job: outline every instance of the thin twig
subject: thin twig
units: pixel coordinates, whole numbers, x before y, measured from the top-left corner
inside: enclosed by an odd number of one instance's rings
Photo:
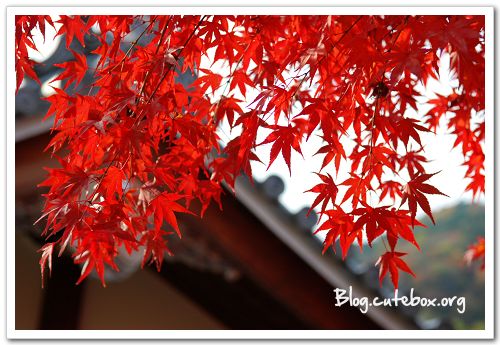
[[[173,17],[174,16],[170,16],[170,17],[162,31],[157,47],[155,51],[155,56],[158,54],[160,47],[163,41],[164,36],[170,22]],[[144,81],[140,90],[138,96],[136,100],[136,105],[140,99],[148,80],[150,73],[151,70],[147,70],[144,80]]]

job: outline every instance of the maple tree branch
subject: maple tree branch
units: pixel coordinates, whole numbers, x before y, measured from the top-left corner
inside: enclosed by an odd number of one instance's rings
[[[357,18],[342,34],[342,35],[333,45],[330,49],[331,53],[335,48],[347,35],[363,17],[362,15],[361,15],[357,17]],[[293,94],[291,95],[289,99],[292,100],[300,89],[302,85],[308,78],[310,74],[311,70],[310,68],[309,70],[304,73],[300,73],[300,75],[303,75]],[[316,66],[320,65],[322,61],[326,59],[329,53],[325,54],[316,62]],[[278,106],[281,106],[285,101],[285,99],[279,103]],[[299,75],[298,73],[292,80],[296,79]],[[266,121],[270,115],[263,120]]]
[[[342,35],[332,46],[327,54],[322,56],[317,62],[316,65],[318,66],[328,57],[329,53],[333,52],[333,51],[337,46],[348,34],[357,24],[363,17],[362,15],[361,15],[357,17],[357,18],[342,34]],[[307,74],[302,79],[297,89],[298,90],[303,83],[307,78],[307,77],[310,72],[310,69]]]
[[[370,120],[370,132],[371,130],[370,139],[370,148],[368,156],[369,156],[370,160],[369,164],[370,166],[369,170],[373,169],[372,168],[372,164],[373,158],[372,160],[373,154],[373,150],[375,142],[374,137],[374,132],[375,128],[374,121],[379,109],[378,110],[379,102],[379,98],[377,98],[375,102],[375,108],[372,116]]]
[[[92,198],[93,199],[97,193],[98,189],[99,189],[102,182],[106,176],[110,168],[116,160],[117,157],[120,151],[116,150],[112,160],[110,162],[103,173],[101,175],[99,178],[98,182],[92,194],[88,199],[89,204],[93,204]]]
[[[383,36],[380,39],[381,41],[385,39],[388,36],[394,34],[394,33],[402,24],[406,24],[408,19],[411,16],[407,15],[406,15],[404,20],[401,23],[397,24],[397,26],[393,28]]]
[[[133,41],[128,49],[125,54],[119,62],[108,71],[108,74],[112,74],[110,73],[119,66],[121,66],[122,71],[123,69],[123,65],[127,57],[128,57],[132,50],[138,43],[143,36],[155,22],[156,21],[158,16],[155,16],[150,22],[149,24],[134,41]]]
[[[384,238],[382,236],[382,242],[387,253],[388,249]]]
[[[186,46],[192,38],[206,16],[207,15],[203,15],[189,36],[180,50],[179,53],[173,53],[175,60],[178,60],[182,52],[185,48]],[[160,79],[157,85],[151,94],[146,101],[145,104],[149,104],[153,98],[163,82],[168,74],[172,69],[173,65],[167,69],[163,74]],[[140,114],[138,114],[135,121],[134,120],[134,125],[135,125],[142,119],[143,113],[143,109]],[[132,110],[132,113],[135,114],[135,111]]]
[[[400,29],[397,34],[393,41],[391,46],[386,52],[386,53],[390,53],[394,48],[396,43],[400,36],[403,30],[401,29]],[[407,24],[408,20],[410,16],[408,14],[404,19],[398,26],[398,27],[402,25]]]
[[[157,18],[157,16],[155,16],[153,20],[150,23],[132,43],[120,61],[108,71],[108,74],[112,74],[110,73],[119,66],[121,66],[121,70],[123,70],[123,66],[126,59],[132,50],[138,43],[148,29],[153,25]],[[88,92],[88,96],[91,93],[94,87],[94,84],[92,84]],[[93,73],[93,80],[95,77],[95,75],[97,71],[97,67]]]
[[[156,50],[154,55],[157,55],[159,51],[161,44],[162,44],[165,33],[173,17],[174,16],[170,16],[170,17],[162,31],[161,35],[158,42]],[[136,99],[136,104],[138,103],[140,99],[146,85],[151,72],[149,69],[146,73],[142,86]]]
[[[400,29],[395,37],[392,42],[391,47],[383,54],[388,54],[394,49],[395,45],[401,34],[403,30],[401,29]],[[386,59],[384,65],[382,69],[383,71],[382,78],[382,82],[385,78],[385,74],[389,59]],[[397,27],[398,27],[404,24],[407,24],[409,16],[408,14],[404,19]],[[393,29],[396,30],[396,28]]]
[[[245,50],[237,62],[235,67],[228,78],[229,79],[225,82],[224,89],[222,92],[222,94],[217,103],[216,108],[214,112],[214,116],[212,117],[216,117],[217,112],[219,108],[221,102],[225,95],[227,88],[232,80],[234,76],[234,75],[243,59],[245,55],[250,47],[252,43],[251,41],[247,46]],[[259,32],[259,30],[257,30],[257,35]],[[231,66],[229,66],[229,69],[231,69]],[[222,85],[218,88],[222,87]]]
[[[360,179],[359,179],[356,187],[356,191],[358,190],[361,184],[361,182],[366,176],[369,171],[371,171],[372,167],[371,163],[372,157],[372,153],[374,145],[374,137],[373,133],[374,129],[374,120],[377,112],[378,106],[378,97],[375,102],[375,105],[373,114],[370,120],[370,130],[371,134],[370,139],[370,148],[368,156],[370,160],[369,163],[369,167],[365,172],[362,165],[361,169],[362,167],[362,175]],[[360,201],[358,196],[356,196],[356,202]],[[364,161],[363,164],[364,166]]]
[[[189,36],[180,50],[179,53],[173,53],[175,59],[178,60],[179,58],[186,46],[192,38],[206,16],[207,15],[203,15]],[[150,102],[155,95],[158,90],[168,74],[172,69],[173,66],[166,70],[165,72],[160,79],[156,87],[151,94],[146,102],[146,104],[150,103]]]
[[[379,98],[376,95],[375,107],[374,112],[370,120],[370,132],[371,132],[369,145],[370,145],[368,156],[369,158],[369,167],[366,171],[362,171],[362,179],[372,170],[373,166],[373,159],[374,137],[374,122],[376,115],[378,107]],[[399,31],[392,43],[392,46],[388,49],[387,54],[392,50],[402,31],[403,30],[399,30]],[[400,25],[407,22],[408,16],[406,16],[404,20]],[[360,184],[361,180],[360,180],[356,189],[358,189]],[[387,59],[385,65],[383,66],[387,66]],[[399,172],[396,172],[398,175],[399,176]],[[381,77],[384,78],[384,75]]]

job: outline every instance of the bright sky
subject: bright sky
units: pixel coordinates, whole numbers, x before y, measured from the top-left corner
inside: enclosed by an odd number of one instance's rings
[[[281,155],[267,171],[267,166],[271,144],[260,146],[257,150],[257,155],[263,159],[264,164],[254,163],[253,168],[254,178],[258,181],[263,181],[270,175],[278,175],[284,180],[286,188],[279,201],[293,213],[312,204],[316,194],[303,192],[316,184],[319,179],[312,173],[318,171],[321,166],[323,155],[312,157],[321,145],[321,139],[313,135],[302,147],[304,158],[292,150],[292,176],[290,176],[288,169]],[[467,183],[463,177],[466,170],[462,165],[463,158],[459,149],[452,149],[454,138],[443,128],[436,134],[420,133],[426,156],[430,161],[425,167],[428,172],[442,171],[429,181],[450,197],[436,196],[430,195],[428,198],[433,210],[455,204],[460,201],[471,201],[471,193],[463,193]],[[427,88],[419,90],[425,95],[432,97],[433,93],[449,94],[454,82],[450,76],[449,69],[449,60],[445,55],[440,66],[440,80],[433,80],[429,82]],[[41,62],[53,53],[60,41],[60,37],[53,39],[56,31],[47,25],[45,42],[40,35],[35,35],[35,40],[40,52],[31,51],[32,58]],[[210,69],[222,75],[229,75],[226,67],[219,62],[212,67],[207,57],[202,63],[201,67]],[[230,133],[228,124],[224,123],[220,131],[221,140],[225,141],[237,134],[237,130]],[[340,182],[345,180],[347,167],[343,165],[336,180]],[[419,113],[411,114],[412,117],[419,118],[426,112],[425,106],[419,105]],[[257,93],[248,90],[246,100],[247,104],[254,100]],[[42,87],[42,93],[47,96],[52,90],[45,83]],[[333,166],[329,165],[322,171],[334,174]],[[267,133],[262,133],[259,139],[261,142],[265,138]],[[216,98],[222,93],[224,88],[220,88]],[[244,99],[241,95],[237,94],[238,98]],[[348,154],[350,149],[345,150]]]

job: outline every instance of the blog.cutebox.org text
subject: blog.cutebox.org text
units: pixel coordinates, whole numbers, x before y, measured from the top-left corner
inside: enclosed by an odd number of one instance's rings
[[[351,285],[348,289],[334,288],[335,298],[335,306],[339,307],[346,304],[358,308],[363,314],[368,312],[370,307],[396,307],[400,306],[423,307],[429,308],[436,307],[450,308],[455,307],[458,313],[463,314],[466,308],[466,302],[465,297],[459,297],[455,296],[451,297],[435,298],[431,298],[415,296],[413,287],[410,291],[409,296],[398,296],[398,290],[395,290],[394,297],[387,298],[379,297],[374,297],[371,299],[367,297],[354,297],[352,291]]]

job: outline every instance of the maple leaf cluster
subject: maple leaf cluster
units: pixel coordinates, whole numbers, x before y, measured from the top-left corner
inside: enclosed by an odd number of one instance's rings
[[[74,51],[74,60],[57,65],[63,71],[53,79],[63,82],[47,100],[51,105],[46,115],[54,119],[52,140],[47,148],[60,160],[60,168],[48,169],[46,201],[42,218],[46,220],[44,235],[54,240],[42,247],[41,269],[50,264],[54,247],[71,250],[75,262],[83,266],[80,282],[94,269],[104,283],[105,265],[118,270],[114,260],[121,245],[129,252],[144,250],[143,264],[154,261],[159,269],[168,247],[167,237],[172,233],[181,235],[177,220],[178,213],[192,213],[191,203],[196,200],[201,204],[201,216],[212,201],[220,203],[223,182],[233,189],[238,174],[252,175],[252,166],[267,158],[256,155],[257,146],[270,145],[269,166],[281,155],[292,174],[292,150],[302,155],[301,147],[314,135],[320,135],[323,144],[316,153],[323,157],[321,170],[316,173],[319,182],[308,191],[317,194],[312,206],[321,214],[318,231],[326,232],[324,250],[340,245],[343,258],[355,242],[361,249],[365,241],[383,240],[388,251],[380,256],[380,280],[389,272],[397,289],[399,269],[413,275],[397,245],[402,239],[419,248],[414,235],[415,227],[423,225],[415,218],[420,209],[434,221],[427,196],[442,193],[428,182],[435,173],[424,170],[427,160],[420,135],[446,127],[463,153],[469,190],[476,196],[484,192],[484,152],[485,44],[483,16],[272,16],[261,15],[221,16],[96,16],[20,16],[16,18],[16,71],[19,85],[24,75],[36,79],[26,47],[35,48],[31,33],[36,27],[44,34],[45,24],[60,26],[56,35],[65,35],[67,48],[73,41],[85,46],[86,35],[99,41],[92,53],[98,60],[92,67],[87,57]],[[422,92],[430,79],[439,79],[439,65],[443,56],[450,57],[450,70],[456,82],[450,95],[423,96]],[[236,135],[223,143],[217,131],[225,122]],[[73,92],[70,86],[81,83],[87,71],[93,74],[93,82]],[[198,76],[190,86],[180,83],[179,75],[193,72]],[[421,104],[429,106],[423,120],[415,116]],[[347,167],[349,177],[343,181],[337,178],[340,167]],[[261,131],[267,132],[264,140],[256,140]],[[222,64],[227,68],[215,68],[213,64]],[[138,39],[125,41],[132,34]]]
[[[49,25],[54,26],[53,22],[50,16],[46,15],[39,16],[16,16],[15,21],[16,25],[15,36],[15,59],[16,81],[16,93],[20,87],[25,75],[27,75],[32,79],[40,84],[40,80],[34,70],[35,62],[29,57],[28,48],[35,50],[37,50],[32,32],[35,28],[39,30],[42,35],[45,36],[45,27],[46,21]]]

